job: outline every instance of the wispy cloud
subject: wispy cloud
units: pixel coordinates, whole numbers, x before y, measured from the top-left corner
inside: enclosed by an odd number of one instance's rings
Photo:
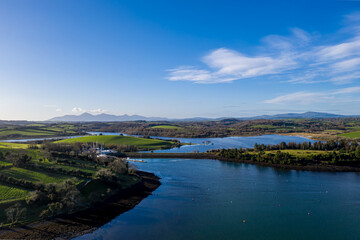
[[[360,94],[360,87],[351,87],[347,88],[339,89],[332,93],[333,95],[342,94],[358,93],[359,92]]]
[[[320,102],[340,101],[339,100],[339,96],[343,95],[356,93],[360,92],[360,87],[347,87],[349,88],[345,88],[334,90],[336,91],[318,92],[297,92],[284,95],[273,98],[274,99],[265,100],[264,103],[273,104],[295,104],[293,103],[304,105],[308,105]]]
[[[74,107],[72,110],[73,113],[83,113],[87,112],[89,113],[98,114],[107,112],[108,111],[99,108],[99,109],[88,110],[78,107]]]
[[[87,111],[79,107],[74,107],[72,110],[73,113],[83,113]]]
[[[356,12],[345,17],[345,27],[338,32],[333,34],[333,38],[341,40],[329,44],[317,34],[312,34],[298,28],[292,28],[289,36],[270,35],[263,38],[262,45],[258,47],[257,53],[252,55],[247,55],[239,51],[227,48],[221,48],[213,50],[201,59],[204,67],[189,66],[170,69],[167,79],[171,81],[188,81],[198,83],[216,83],[231,82],[237,80],[267,76],[282,78],[281,82],[298,83],[308,83],[331,82],[335,84],[344,84],[353,82],[359,79],[360,57],[360,13]]]
[[[104,113],[108,111],[98,108],[100,109],[96,109],[90,110],[88,112],[96,114]]]
[[[264,103],[275,104],[282,104],[293,103],[295,102],[302,105],[307,105],[315,102],[319,102],[329,100],[331,97],[323,93],[309,92],[297,92],[289,94],[288,94],[264,101]]]

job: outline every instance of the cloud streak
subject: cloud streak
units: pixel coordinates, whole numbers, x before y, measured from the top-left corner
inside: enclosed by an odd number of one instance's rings
[[[297,83],[297,84],[326,82],[330,82],[336,84],[345,84],[353,82],[359,79],[360,59],[360,13],[356,12],[345,17],[346,26],[338,32],[333,34],[333,38],[342,39],[330,44],[326,43],[326,39],[322,39],[315,35],[298,28],[291,29],[291,34],[287,36],[272,35],[264,37],[262,40],[263,45],[259,46],[257,54],[251,55],[247,55],[239,51],[227,48],[221,48],[213,50],[201,58],[204,67],[188,66],[181,66],[170,70],[167,79],[171,81],[186,81],[205,84],[231,82],[237,80],[264,77],[264,76],[280,78],[282,82]]]
[[[334,91],[320,92],[297,92],[284,95],[273,98],[274,99],[265,100],[264,103],[271,104],[295,104],[293,103],[304,105],[308,105],[320,102],[324,102],[339,101],[339,97],[343,95],[351,94],[356,93],[360,93],[360,87],[356,86],[358,87],[350,87],[346,88],[338,89]]]
[[[77,114],[79,113],[83,113],[87,112],[88,113],[99,114],[107,112],[108,111],[99,108],[99,109],[88,110],[78,107],[74,107],[72,110],[72,112]]]

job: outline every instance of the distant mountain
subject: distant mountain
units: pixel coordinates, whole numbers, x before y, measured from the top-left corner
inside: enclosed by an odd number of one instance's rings
[[[310,112],[300,113],[288,113],[284,114],[268,115],[254,116],[256,117],[241,118],[239,119],[246,120],[265,119],[271,120],[290,119],[294,118],[295,119],[316,119],[333,118],[337,118],[356,117],[360,117],[358,116],[341,115],[326,113],[316,112],[312,112],[308,111]]]
[[[170,120],[166,118],[154,117],[146,117],[138,115],[117,115],[105,114],[105,113],[97,115],[93,115],[89,113],[84,113],[80,115],[67,115],[53,118],[48,120],[49,121],[62,122],[106,122],[127,121],[137,121],[141,120],[146,121],[163,121]]]
[[[198,117],[181,119],[172,119],[157,117],[146,117],[138,115],[117,115],[105,114],[93,115],[89,113],[84,113],[80,115],[67,115],[53,118],[47,121],[60,122],[106,122],[129,121],[210,121],[214,120],[229,121],[248,120],[265,119],[270,120],[293,119],[313,119],[336,118],[359,117],[359,116],[351,115],[340,115],[327,113],[313,112],[306,112],[304,113],[291,113],[271,115],[264,115],[251,117],[241,118],[219,118],[215,119]]]

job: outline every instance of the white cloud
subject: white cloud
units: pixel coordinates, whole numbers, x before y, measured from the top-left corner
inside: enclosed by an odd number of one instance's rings
[[[293,68],[296,63],[290,58],[284,56],[280,56],[276,58],[265,56],[252,57],[248,57],[242,54],[235,51],[224,48],[215,50],[208,55],[204,57],[204,62],[213,69],[217,69],[216,75],[223,76],[234,76],[237,78],[246,78],[265,75],[278,73],[289,69]]]
[[[72,110],[72,112],[77,113],[83,113],[87,112],[89,113],[98,114],[107,112],[108,111],[99,108],[99,109],[88,110],[78,107],[74,107]]]
[[[96,109],[90,110],[87,112],[97,114],[104,113],[107,111],[102,109],[98,108],[100,109]]]
[[[347,94],[360,92],[360,87],[351,87],[347,88],[339,89],[332,94],[336,94],[334,95],[338,94]]]
[[[342,95],[355,93],[360,92],[360,87],[348,87],[350,88],[345,88],[334,90],[336,91],[328,92],[297,92],[284,95],[273,98],[274,99],[265,100],[264,103],[273,104],[295,104],[293,103],[304,105],[308,105],[312,104],[316,102],[328,102],[332,100],[337,101],[339,100],[339,95]]]
[[[72,110],[72,112],[77,113],[83,113],[87,111],[79,107],[74,107]]]
[[[63,111],[62,110],[61,108],[58,108],[54,111],[59,112]]]
[[[169,70],[170,72],[168,79],[168,80],[175,81],[179,81],[183,80],[188,81],[192,81],[198,83],[202,83],[211,82],[214,78],[212,74],[209,71],[205,70],[200,70],[193,68],[195,67],[188,66],[184,66],[178,68]]]
[[[213,50],[202,58],[203,67],[180,67],[169,70],[168,80],[175,81],[188,81],[196,83],[216,83],[231,82],[236,80],[269,76],[281,78],[281,82],[300,83],[312,83],[329,82],[337,84],[345,84],[350,83],[358,79],[355,75],[360,67],[360,31],[354,31],[355,27],[359,25],[360,21],[360,12],[346,16],[346,26],[340,31],[334,34],[333,39],[343,39],[329,44],[326,39],[322,39],[316,34],[311,34],[299,28],[292,28],[289,36],[270,35],[263,38],[262,45],[258,47],[256,54],[249,55],[242,52],[226,48],[221,48]]]
[[[322,93],[310,92],[297,92],[289,94],[288,94],[281,96],[276,97],[276,98],[264,101],[264,103],[275,104],[282,104],[295,103],[293,102],[303,105],[307,105],[311,103],[323,101],[327,100],[331,97],[329,97]]]
[[[330,77],[330,81],[336,84],[345,84],[350,83],[356,80],[360,79],[360,72],[356,72],[349,74],[345,75],[341,75],[331,78]]]
[[[344,58],[351,56],[359,55],[360,53],[360,37],[355,37],[357,38],[352,39],[347,42],[342,43],[328,46],[321,47],[318,52],[318,55],[320,59],[324,61],[333,60]]]
[[[359,58],[355,58],[349,59],[343,61],[337,62],[333,64],[330,66],[332,70],[332,71],[337,72],[348,72],[353,70],[360,69],[360,56]]]

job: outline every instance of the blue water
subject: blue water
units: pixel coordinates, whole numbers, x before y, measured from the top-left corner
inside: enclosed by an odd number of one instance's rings
[[[152,195],[145,199],[133,209],[119,216],[93,233],[82,236],[76,239],[167,239],[308,239],[360,239],[360,175],[356,173],[338,173],[299,171],[288,171],[255,165],[223,162],[214,160],[170,159],[146,159],[147,163],[137,163],[139,169],[152,172],[161,177],[162,184]],[[256,142],[262,141],[267,142],[288,141],[289,137],[279,136],[257,137]],[[226,138],[215,144],[230,144],[233,139]],[[256,139],[246,138],[252,140],[241,142],[246,146],[251,146]]]
[[[212,149],[231,148],[240,148],[238,147],[246,148],[250,148],[254,147],[255,143],[262,144],[278,144],[282,142],[292,142],[301,143],[305,141],[310,142],[315,142],[314,140],[310,140],[303,137],[288,136],[276,135],[261,135],[263,136],[243,137],[235,137],[213,138],[171,138],[159,137],[162,139],[177,139],[184,143],[192,143],[197,145],[185,145],[178,148],[175,148],[163,150],[157,150],[153,152],[195,152],[193,151],[205,152]]]
[[[152,152],[171,152],[175,153],[184,152],[195,152],[193,151],[205,152],[212,149],[231,148],[240,148],[238,147],[247,148],[253,148],[255,143],[262,144],[278,144],[282,142],[292,142],[301,143],[306,141],[309,142],[315,142],[315,140],[311,140],[303,137],[294,136],[276,135],[261,135],[263,136],[241,137],[235,137],[213,138],[177,138],[161,137],[151,136],[151,138],[157,138],[167,140],[176,139],[183,143],[191,143],[194,145],[184,145],[180,147],[176,148],[161,150],[156,150]],[[97,134],[110,135],[119,135],[123,133],[101,132],[89,132],[87,133],[92,134],[99,135]]]

